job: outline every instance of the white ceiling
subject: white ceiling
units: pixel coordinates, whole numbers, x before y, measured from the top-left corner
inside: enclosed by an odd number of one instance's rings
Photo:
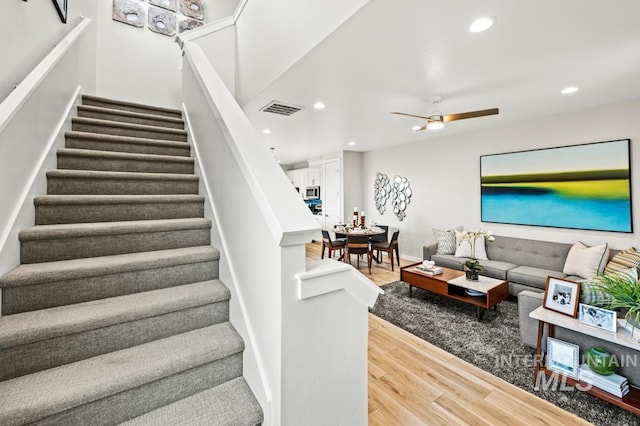
[[[500,0],[371,0],[368,4],[243,108],[267,147],[276,147],[275,156],[284,164],[318,158],[322,155],[343,150],[365,151],[421,140],[425,143],[442,136],[626,100],[640,98],[640,1],[550,0],[526,1]],[[435,111],[429,98],[442,94],[441,112],[445,114],[499,107],[500,115],[451,122],[443,130],[414,132],[412,126],[425,123],[417,119],[391,115],[391,110],[429,116]],[[288,117],[258,111],[272,100],[300,105],[306,109]],[[484,14],[496,17],[496,24],[485,33],[473,34],[466,29],[473,19]],[[560,90],[571,84],[581,89],[573,95],[561,95]],[[327,106],[322,112],[312,109],[315,101],[323,101]],[[273,132],[269,135],[261,134],[266,127]],[[355,146],[346,145],[353,139]]]

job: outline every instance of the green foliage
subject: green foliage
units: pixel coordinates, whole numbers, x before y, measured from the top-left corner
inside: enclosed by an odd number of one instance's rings
[[[605,301],[606,305],[609,309],[626,309],[625,319],[634,327],[640,323],[640,286],[634,277],[628,274],[612,275],[599,274],[591,283],[595,289],[602,291],[606,297]]]
[[[477,273],[482,272],[483,268],[480,264],[478,260],[474,259],[465,262],[464,265],[468,270],[476,271],[479,272]]]

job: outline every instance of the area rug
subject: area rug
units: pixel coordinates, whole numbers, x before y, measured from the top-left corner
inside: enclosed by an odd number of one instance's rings
[[[522,344],[520,340],[516,299],[509,299],[499,304],[498,311],[485,311],[481,321],[476,321],[476,308],[472,306],[419,289],[413,288],[413,298],[409,298],[408,285],[400,280],[383,286],[385,293],[379,297],[371,313],[415,335],[496,376],[544,399],[597,425],[640,425],[640,418],[631,413],[583,392],[560,390],[547,390],[533,391],[533,360],[534,350]]]

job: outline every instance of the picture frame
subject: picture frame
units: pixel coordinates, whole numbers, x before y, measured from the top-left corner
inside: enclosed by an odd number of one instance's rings
[[[580,283],[568,280],[548,276],[546,283],[543,304],[544,308],[552,310],[575,318],[577,314],[579,302],[580,290]]]
[[[557,372],[571,378],[578,379],[579,369],[579,346],[575,344],[570,343],[550,337],[547,337],[547,356],[546,354],[547,367],[549,370]]]
[[[480,208],[481,222],[510,224],[627,233],[633,233],[633,224],[631,174],[631,139],[615,140],[484,155],[480,156]]]
[[[595,306],[579,303],[578,318],[579,322],[587,325],[616,333],[617,329],[617,312]]]
[[[67,0],[52,0],[59,16],[62,22],[66,24],[67,22],[68,11],[67,10]]]

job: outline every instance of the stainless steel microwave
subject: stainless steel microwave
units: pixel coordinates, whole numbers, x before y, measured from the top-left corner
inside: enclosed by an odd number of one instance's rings
[[[320,187],[318,186],[308,186],[306,189],[305,199],[319,199],[320,197]]]

